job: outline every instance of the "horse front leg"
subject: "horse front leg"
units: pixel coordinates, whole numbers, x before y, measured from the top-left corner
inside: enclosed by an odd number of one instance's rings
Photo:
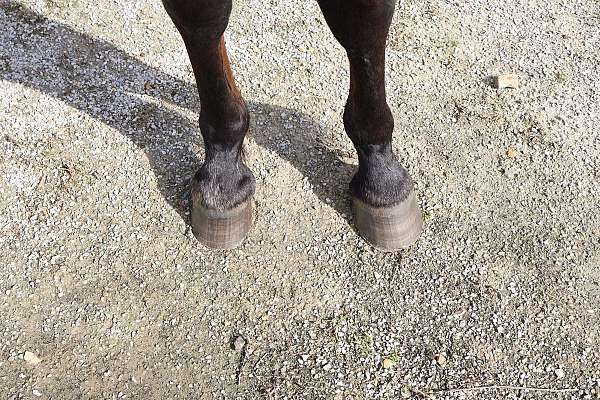
[[[394,250],[407,247],[417,239],[422,229],[422,215],[415,198],[413,181],[408,173],[397,160],[392,150],[393,117],[386,101],[385,84],[385,50],[387,37],[394,10],[395,0],[318,0],[319,5],[335,37],[346,50],[350,66],[350,89],[344,113],[344,127],[358,153],[359,167],[350,184],[356,226],[360,234],[373,245],[384,250]]]
[[[244,138],[249,128],[249,114],[245,103],[235,83],[229,63],[223,35],[228,23],[232,5],[231,0],[163,0],[164,6],[183,38],[193,69],[201,102],[199,122],[205,148],[205,161],[192,180],[192,230],[199,241],[212,248],[233,248],[240,244],[250,229],[252,217],[252,198],[255,188],[255,178],[242,159],[241,152]]]

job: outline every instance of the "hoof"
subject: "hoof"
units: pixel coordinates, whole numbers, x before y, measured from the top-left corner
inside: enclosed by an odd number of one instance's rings
[[[221,210],[211,209],[204,206],[201,201],[194,196],[193,200],[192,219],[192,230],[195,236],[201,243],[210,248],[217,249],[234,249],[242,243],[250,229],[252,224],[252,198],[229,210]]]
[[[358,199],[353,198],[353,210],[356,228],[361,236],[368,242],[375,247],[385,251],[393,251],[406,248],[415,243],[421,233],[423,224],[421,211],[416,201],[416,197],[413,190],[405,200],[398,204],[390,207],[373,207]]]

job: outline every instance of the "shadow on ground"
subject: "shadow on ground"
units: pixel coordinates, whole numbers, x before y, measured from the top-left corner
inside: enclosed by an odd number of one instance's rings
[[[189,226],[189,206],[188,183],[195,170],[202,164],[191,145],[201,141],[197,125],[177,111],[177,106],[198,112],[200,105],[194,86],[148,65],[103,40],[93,38],[34,12],[15,2],[0,3],[0,8],[7,17],[11,30],[5,31],[15,46],[0,46],[0,78],[38,90],[63,102],[116,129],[145,152],[157,178],[158,186],[164,198],[180,215]],[[337,153],[317,140],[325,128],[307,116],[292,110],[261,103],[249,102],[253,121],[251,134],[256,143],[273,151],[288,161],[309,180],[316,195],[348,220],[350,216],[347,189],[353,167],[341,161]],[[159,104],[156,99],[172,104],[172,108]]]

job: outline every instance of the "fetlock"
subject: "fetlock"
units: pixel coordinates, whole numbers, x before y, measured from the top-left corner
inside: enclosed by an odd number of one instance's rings
[[[414,185],[413,181],[408,172],[398,161],[392,151],[390,143],[379,145],[365,145],[357,146],[359,161],[359,169],[352,179],[350,185],[352,195],[370,205],[377,207],[386,207],[395,205],[405,200],[409,194],[413,191]]]
[[[198,201],[205,207],[218,210],[227,210],[233,208],[249,199],[255,191],[255,179],[249,168],[244,164],[239,149],[226,149],[221,146],[206,146],[206,160],[202,166],[195,175],[192,182],[192,193],[194,201]]]

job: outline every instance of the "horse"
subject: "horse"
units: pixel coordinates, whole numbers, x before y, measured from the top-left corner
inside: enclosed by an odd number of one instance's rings
[[[385,251],[393,251],[409,247],[418,239],[422,230],[422,214],[417,202],[412,177],[396,158],[391,145],[394,126],[393,116],[386,100],[385,77],[385,48],[396,0],[316,0],[335,38],[345,50],[349,61],[350,78],[349,93],[344,109],[343,118],[344,128],[357,153],[359,165],[349,184],[351,193],[354,222],[358,233],[370,244]],[[181,35],[191,62],[200,99],[199,125],[205,148],[205,161],[191,180],[191,225],[195,237],[206,246],[215,249],[232,249],[241,244],[251,228],[255,187],[255,178],[244,162],[242,154],[243,142],[249,127],[249,112],[240,91],[236,85],[228,57],[224,36],[232,9],[232,0],[162,0],[166,11]]]

